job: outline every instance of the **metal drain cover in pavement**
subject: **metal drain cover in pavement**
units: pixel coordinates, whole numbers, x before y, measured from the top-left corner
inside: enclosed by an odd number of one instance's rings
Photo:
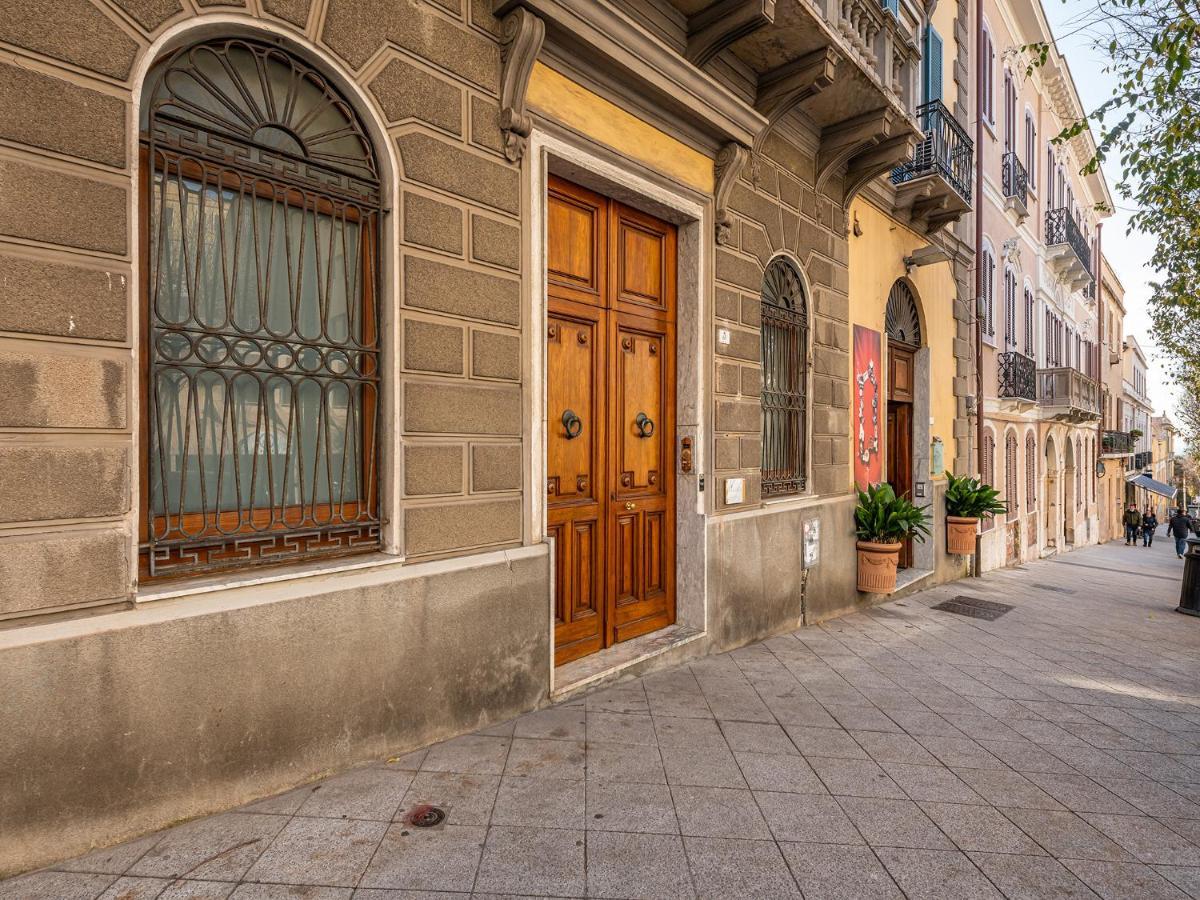
[[[424,828],[434,827],[444,821],[446,814],[441,808],[431,805],[423,804],[415,807],[409,812],[405,818],[409,824],[415,827]]]
[[[1041,583],[1032,583],[1030,586],[1034,588],[1068,595],[1072,595],[1076,593],[1074,589],[1053,585]]]
[[[1015,607],[966,595],[960,595],[932,607],[932,609],[969,617],[994,621]]]

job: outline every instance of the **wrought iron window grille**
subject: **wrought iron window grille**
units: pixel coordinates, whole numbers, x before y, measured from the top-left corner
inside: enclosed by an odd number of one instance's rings
[[[186,575],[370,550],[380,545],[378,488],[380,363],[378,302],[380,187],[370,143],[351,107],[319,73],[274,45],[228,38],[180,49],[152,74],[143,141],[148,166],[146,251],[149,257],[146,317],[147,410],[142,570],[146,577]]]
[[[1037,399],[1036,363],[1033,359],[1017,351],[1008,351],[998,355],[999,396],[1003,398],[1028,400],[1032,402]]]
[[[761,491],[764,497],[802,493],[806,488],[807,434],[807,298],[801,277],[792,264],[784,258],[777,258],[768,264],[763,281],[761,340],[763,379],[761,399],[763,422]]]

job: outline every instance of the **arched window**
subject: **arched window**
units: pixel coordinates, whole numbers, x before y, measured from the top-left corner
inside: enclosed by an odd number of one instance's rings
[[[1019,509],[1018,462],[1018,444],[1015,432],[1010,431],[1006,437],[1005,454],[1005,500],[1007,507],[1007,516],[1012,517],[1017,516]]]
[[[763,372],[761,401],[763,414],[762,467],[762,493],[764,497],[794,494],[806,491],[807,437],[807,387],[808,298],[802,277],[793,263],[784,257],[776,257],[768,265],[764,275],[762,294],[761,352]]]
[[[993,433],[989,430],[985,432],[983,443],[983,461],[981,477],[985,484],[995,487],[995,442]],[[994,525],[994,517],[988,517],[983,520],[982,526],[983,530],[990,530]]]
[[[1037,452],[1036,439],[1031,431],[1026,437],[1026,457],[1025,461],[1026,471],[1026,505],[1028,510],[1033,510],[1036,505]]]
[[[378,464],[379,333],[378,304],[380,185],[371,144],[349,104],[321,74],[276,46],[241,39],[212,40],[177,51],[150,74],[142,133],[147,270],[144,355],[146,393],[143,449],[142,572],[147,577],[181,575],[373,549],[379,545]]]
[[[985,242],[982,256],[979,263],[982,269],[983,288],[982,297],[983,333],[985,337],[994,338],[995,332],[994,301],[995,257],[990,243]]]
[[[1024,287],[1024,325],[1025,329],[1024,352],[1027,357],[1034,358],[1036,350],[1035,337],[1035,304],[1033,292],[1030,285],[1027,281]]]
[[[1079,438],[1075,438],[1075,460],[1078,461],[1075,465],[1075,504],[1076,508],[1084,503],[1084,450]]]
[[[899,342],[912,347],[920,347],[922,343],[920,320],[916,299],[907,283],[902,279],[895,281],[890,291],[885,309],[885,331],[891,341]]]
[[[1018,347],[1017,322],[1017,282],[1016,275],[1011,267],[1006,266],[1004,273],[1005,332],[1005,347],[1010,350]]]
[[[1025,117],[1025,143],[1024,152],[1025,162],[1028,174],[1028,185],[1031,190],[1036,190],[1037,180],[1036,128],[1032,111],[1026,106]]]

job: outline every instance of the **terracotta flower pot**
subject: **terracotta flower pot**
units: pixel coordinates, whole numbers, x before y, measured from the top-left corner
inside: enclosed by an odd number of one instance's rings
[[[948,515],[946,519],[946,549],[949,554],[970,555],[975,552],[975,540],[979,519],[972,517],[958,517]]]
[[[857,589],[861,592],[879,594],[891,593],[895,589],[899,554],[902,544],[898,542],[894,543],[878,543],[859,541],[855,544],[857,548]]]

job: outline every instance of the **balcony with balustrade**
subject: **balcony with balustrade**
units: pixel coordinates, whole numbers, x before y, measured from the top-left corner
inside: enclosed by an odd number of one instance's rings
[[[1006,209],[1015,213],[1019,225],[1029,216],[1028,203],[1028,173],[1017,153],[1011,151],[1004,154],[1002,161],[1002,187],[1005,200]]]
[[[1076,369],[1067,367],[1037,369],[1038,404],[1042,411],[1042,418],[1058,421],[1074,423],[1099,420],[1100,416],[1099,389],[1096,382]]]
[[[1037,392],[1037,373],[1035,360],[1017,351],[1008,351],[999,354],[997,358],[998,372],[998,397],[1001,407],[1016,411],[1024,411],[1036,405],[1038,399]]]
[[[912,221],[928,233],[933,233],[945,225],[956,221],[971,208],[973,164],[973,141],[941,100],[933,100],[918,107],[917,115],[924,137],[913,152],[913,158],[892,170],[891,180],[896,187],[896,207],[907,211]]]
[[[1081,290],[1093,280],[1091,250],[1070,210],[1065,207],[1047,211],[1046,218],[1045,242],[1047,247],[1047,261],[1054,274],[1066,282],[1072,290]]]
[[[1101,458],[1120,458],[1131,455],[1133,452],[1135,443],[1133,437],[1128,431],[1103,430],[1101,444]]]

